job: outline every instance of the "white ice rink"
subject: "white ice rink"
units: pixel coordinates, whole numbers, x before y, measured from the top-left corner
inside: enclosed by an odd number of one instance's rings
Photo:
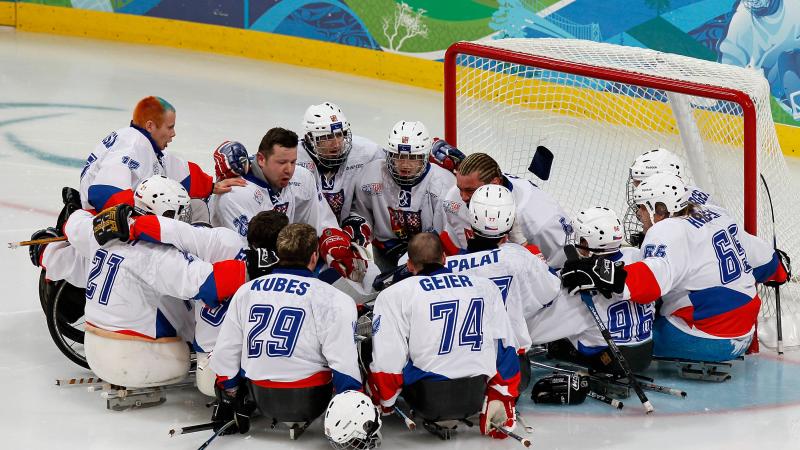
[[[161,95],[177,108],[177,136],[167,149],[212,171],[210,152],[223,140],[239,140],[253,152],[267,129],[278,125],[297,130],[305,107],[328,99],[341,105],[355,132],[382,143],[389,127],[399,119],[422,120],[434,135],[443,135],[442,96],[436,92],[335,73],[217,55],[26,33],[0,27],[0,242],[26,240],[34,230],[53,225],[60,206],[61,186],[77,186],[80,167],[94,145],[111,131],[128,124],[134,104],[145,95]],[[191,390],[168,393],[167,403],[153,408],[120,412],[108,411],[99,395],[80,387],[64,388],[54,386],[55,378],[90,375],[61,355],[48,335],[37,292],[38,271],[31,267],[26,249],[0,250],[0,288],[4,293],[0,306],[0,448],[117,449],[196,448],[211,435],[207,432],[169,438],[170,428],[208,422],[207,397]],[[536,430],[530,437],[538,449],[800,449],[800,352],[790,352],[783,358],[768,350],[735,365],[732,380],[722,384],[686,381],[675,376],[673,367],[656,364],[648,371],[658,382],[687,390],[686,400],[650,393],[656,412],[647,417],[633,395],[621,412],[591,400],[577,407],[534,407],[526,394],[518,407]],[[443,442],[423,431],[408,433],[395,416],[385,418],[383,448],[519,448],[515,441],[494,442],[465,427],[453,441]],[[298,442],[289,441],[287,432],[268,430],[266,422],[256,421],[249,435],[220,437],[210,448],[273,448],[328,449],[318,420]]]

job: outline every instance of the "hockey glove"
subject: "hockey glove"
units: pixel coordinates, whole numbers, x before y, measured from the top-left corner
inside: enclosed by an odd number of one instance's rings
[[[350,236],[351,242],[365,248],[371,241],[372,230],[367,222],[363,217],[356,215],[350,215],[342,221],[342,230]]]
[[[233,141],[225,141],[213,152],[213,156],[215,164],[215,173],[217,181],[244,175],[248,172],[250,163],[248,154],[246,149],[241,143]]]
[[[381,274],[376,277],[372,284],[374,290],[379,292],[398,282],[415,275],[408,269],[407,265],[404,264],[399,266],[395,269]]]
[[[624,263],[620,261],[615,262],[602,258],[569,260],[565,262],[561,274],[562,285],[571,295],[581,291],[597,290],[607,298],[610,298],[612,293],[621,294],[624,290],[627,273],[624,268]]]
[[[246,252],[246,261],[248,277],[251,280],[270,274],[275,266],[279,261],[277,254],[272,250],[264,248],[256,248],[251,246]]]
[[[80,199],[80,195],[78,191],[70,187],[62,187],[62,200],[64,205],[57,220],[56,229],[63,233],[63,228],[67,220],[72,213],[83,208]]]
[[[770,278],[766,280],[763,284],[770,287],[777,287],[786,283],[792,277],[791,266],[791,261],[789,256],[783,251],[776,248],[775,251],[779,258],[779,262],[775,272]]]
[[[514,397],[501,395],[497,390],[491,388],[487,388],[487,394],[484,401],[483,409],[480,415],[480,430],[482,434],[487,435],[495,439],[505,439],[507,435],[497,430],[491,425],[492,423],[503,427],[512,432],[516,426],[515,405]]]
[[[45,247],[49,244],[45,243],[43,244],[38,244],[30,245],[28,249],[30,258],[33,265],[40,268]],[[37,240],[42,239],[62,237],[64,235],[57,229],[49,226],[48,228],[39,230],[33,233],[30,240]]]
[[[129,221],[134,213],[133,207],[127,204],[120,204],[103,210],[93,218],[93,229],[96,240],[101,246],[114,239],[118,239],[126,243],[130,238],[130,226]]]
[[[250,427],[250,416],[255,408],[244,400],[248,390],[241,386],[232,394],[225,390],[215,385],[215,392],[217,400],[212,416],[212,422],[214,422],[214,432],[218,431],[221,427],[232,420],[235,420],[235,425],[227,428],[221,435],[227,435],[237,433],[244,434],[248,432]]]
[[[319,249],[320,255],[329,266],[334,269],[343,277],[356,282],[361,282],[366,274],[367,264],[366,258],[358,247],[352,244],[350,238],[346,233],[339,229],[333,228],[324,229],[319,240]]]
[[[589,391],[588,381],[588,377],[580,375],[576,373],[555,373],[544,377],[538,380],[532,388],[531,398],[535,403],[569,405],[583,403]]]
[[[434,164],[438,165],[452,173],[456,170],[461,162],[467,156],[457,148],[449,144],[442,139],[434,138],[429,158],[429,161]]]

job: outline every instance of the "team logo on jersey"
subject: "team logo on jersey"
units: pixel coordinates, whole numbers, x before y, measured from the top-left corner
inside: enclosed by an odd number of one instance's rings
[[[392,231],[397,237],[398,239],[405,240],[414,235],[422,231],[421,211],[404,211],[388,207],[389,214]]]
[[[372,334],[373,336],[377,334],[380,329],[381,321],[381,315],[377,315],[373,317],[372,324]]]
[[[574,231],[574,230],[571,223],[566,218],[562,217],[558,220],[561,225],[564,232],[567,236],[571,235]]]
[[[162,167],[160,163],[157,161],[153,163],[152,168],[153,175],[160,175],[162,171]]]
[[[284,202],[284,203],[274,205],[273,209],[284,214],[287,214],[288,206],[288,202]]]
[[[303,162],[297,161],[295,165],[303,167],[313,172],[317,169],[316,168],[315,164],[311,161],[305,161]]]
[[[337,218],[341,216],[341,212],[343,208],[344,202],[344,197],[343,190],[337,192],[327,193],[323,193],[324,196],[331,208],[334,214]]]
[[[361,186],[361,191],[369,195],[381,195],[383,190],[383,183],[370,183]]]
[[[185,260],[187,260],[190,265],[195,259],[191,254],[185,251],[180,251],[182,254]]]
[[[444,200],[443,199],[442,204],[446,212],[452,214],[458,214],[459,210],[460,210],[461,204],[458,202]]]
[[[327,171],[320,174],[320,179],[323,190],[329,190],[334,189],[336,173],[335,171]]]
[[[398,194],[398,206],[402,208],[403,207],[407,208],[411,206],[411,194],[410,190],[401,189]]]
[[[241,236],[247,236],[249,219],[245,215],[241,215],[233,220],[234,229],[235,228]]]
[[[112,132],[112,133],[105,138],[104,138],[102,142],[103,144],[107,149],[114,145],[116,141],[118,136],[116,132]]]
[[[257,189],[254,193],[254,200],[260,205],[262,204],[264,200],[264,196],[263,192],[259,189]]]
[[[138,169],[140,167],[140,163],[137,161],[133,159],[128,156],[123,156],[122,161],[123,164],[128,166],[129,169],[133,171],[134,170]]]

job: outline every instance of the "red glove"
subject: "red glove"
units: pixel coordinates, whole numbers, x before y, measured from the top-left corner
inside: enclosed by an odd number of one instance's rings
[[[359,251],[356,246],[352,245],[350,237],[340,229],[332,228],[328,228],[323,231],[319,241],[319,249],[320,255],[331,268],[333,268],[342,276],[356,282],[361,282],[366,274],[367,262],[364,256]]]
[[[248,172],[249,168],[249,157],[246,149],[241,143],[233,141],[225,141],[213,151],[213,156],[215,164],[215,173],[217,181],[241,176]]]
[[[371,241],[371,234],[372,232],[370,227],[366,220],[362,217],[357,215],[350,215],[342,221],[342,230],[350,236],[351,242],[365,248]]]
[[[483,410],[480,415],[480,430],[482,434],[487,435],[495,439],[505,439],[507,436],[503,433],[496,430],[491,424],[492,423],[503,427],[512,432],[516,426],[515,405],[515,401],[513,397],[503,395],[491,387],[487,387],[487,394],[484,403]]]

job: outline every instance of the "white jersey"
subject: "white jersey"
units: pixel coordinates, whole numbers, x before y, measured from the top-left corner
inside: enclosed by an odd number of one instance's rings
[[[400,187],[392,177],[384,160],[375,160],[365,166],[362,177],[355,193],[355,201],[353,212],[365,218],[372,226],[374,243],[391,247],[400,242],[406,242],[414,235],[421,232],[439,232],[444,230],[445,218],[440,203],[446,191],[455,184],[455,177],[449,171],[430,163],[428,171],[417,184],[408,189]]]
[[[187,252],[182,252],[173,247],[140,241],[123,242],[114,240],[100,247],[94,239],[91,213],[78,211],[71,215],[65,227],[65,231],[75,249],[87,259],[90,265],[86,285],[86,300],[85,317],[87,322],[105,330],[154,339],[162,337],[175,336],[190,323],[192,303],[179,300],[192,299],[201,300],[215,308],[221,300],[229,296],[244,282],[245,272],[244,262],[228,261],[212,265]]]
[[[230,192],[222,195],[213,195],[209,201],[212,226],[232,229],[243,236],[247,236],[247,227],[251,218],[262,211],[276,210],[286,214],[290,223],[305,223],[314,227],[319,235],[325,228],[338,228],[338,224],[327,202],[319,191],[313,174],[303,167],[297,167],[287,186],[279,191],[275,189],[266,181],[258,164],[251,164],[249,172],[242,177],[248,182],[245,186],[234,186]]]
[[[355,340],[356,309],[353,300],[326,283],[314,278],[309,270],[278,267],[271,274],[246,283],[237,291],[232,300],[210,360],[212,370],[220,376],[229,379],[236,379],[240,372],[255,384],[266,387],[306,387],[324,385],[332,380],[336,391],[341,392],[349,389],[360,390],[362,386]]]
[[[554,198],[529,181],[505,174],[503,184],[512,192],[516,206],[515,224],[511,236],[521,234],[528,244],[536,245],[541,251],[550,266],[560,268],[567,259],[562,249],[566,242],[566,236],[572,232],[571,222],[567,214]],[[446,215],[446,230],[454,243],[462,248],[467,247],[467,233],[472,234],[468,208],[462,199],[457,186],[452,186],[443,199],[442,205]],[[526,242],[516,242],[522,245]]]
[[[154,175],[163,175],[181,183],[191,198],[205,198],[212,194],[213,180],[194,163],[187,162],[169,153],[163,153],[151,139],[146,131],[130,126],[113,132],[101,141],[88,157],[80,177],[80,195],[83,208],[99,211],[123,202],[133,205],[133,192],[142,180]]]
[[[452,256],[448,257],[445,266],[455,273],[465,273],[488,278],[494,282],[500,290],[518,346],[521,351],[527,350],[532,345],[525,318],[531,318],[540,310],[555,299],[560,291],[560,279],[549,271],[549,267],[539,258],[522,246],[512,243],[506,243],[495,249]]]
[[[564,338],[568,338],[575,348],[584,355],[593,355],[608,347],[587,307],[582,301],[579,294],[571,295],[562,289],[558,297],[553,302],[527,321],[529,333],[534,344],[543,344]],[[652,340],[652,326],[655,314],[654,303],[640,304],[625,299],[620,295],[613,294],[610,299],[600,294],[595,294],[593,301],[600,317],[618,346],[638,345]],[[622,261],[627,265],[640,260],[640,249],[631,247],[623,247],[616,253],[604,257],[614,261]]]
[[[423,379],[441,380],[485,375],[492,380],[489,385],[506,395],[515,395],[519,376],[519,364],[516,353],[516,341],[498,288],[491,280],[473,275],[454,274],[445,268],[425,276],[413,276],[395,284],[380,293],[375,303],[373,321],[373,358],[371,372],[379,393],[381,404],[386,407],[393,405],[403,385],[409,385]]]
[[[68,242],[57,242],[49,244],[45,247],[41,262],[41,266],[46,272],[46,279],[53,281],[64,280],[74,286],[81,288],[85,288],[86,280],[88,276],[87,263],[87,259],[73,246]]]
[[[346,160],[334,171],[330,171],[321,166],[317,165],[306,149],[304,141],[298,147],[296,164],[306,168],[316,177],[320,190],[330,206],[334,215],[339,222],[350,215],[354,197],[355,190],[363,177],[364,168],[369,162],[384,158],[384,152],[375,142],[360,136],[353,136],[351,149]]]
[[[743,231],[729,216],[715,210],[699,208],[693,216],[669,218],[659,221],[648,230],[641,248],[643,261],[627,266],[625,296],[639,303],[653,302],[660,297],[664,301],[659,312],[684,333],[705,338],[741,338],[752,334],[761,302],[756,293],[753,263],[749,259],[758,251],[769,256],[774,251],[766,242]]]

